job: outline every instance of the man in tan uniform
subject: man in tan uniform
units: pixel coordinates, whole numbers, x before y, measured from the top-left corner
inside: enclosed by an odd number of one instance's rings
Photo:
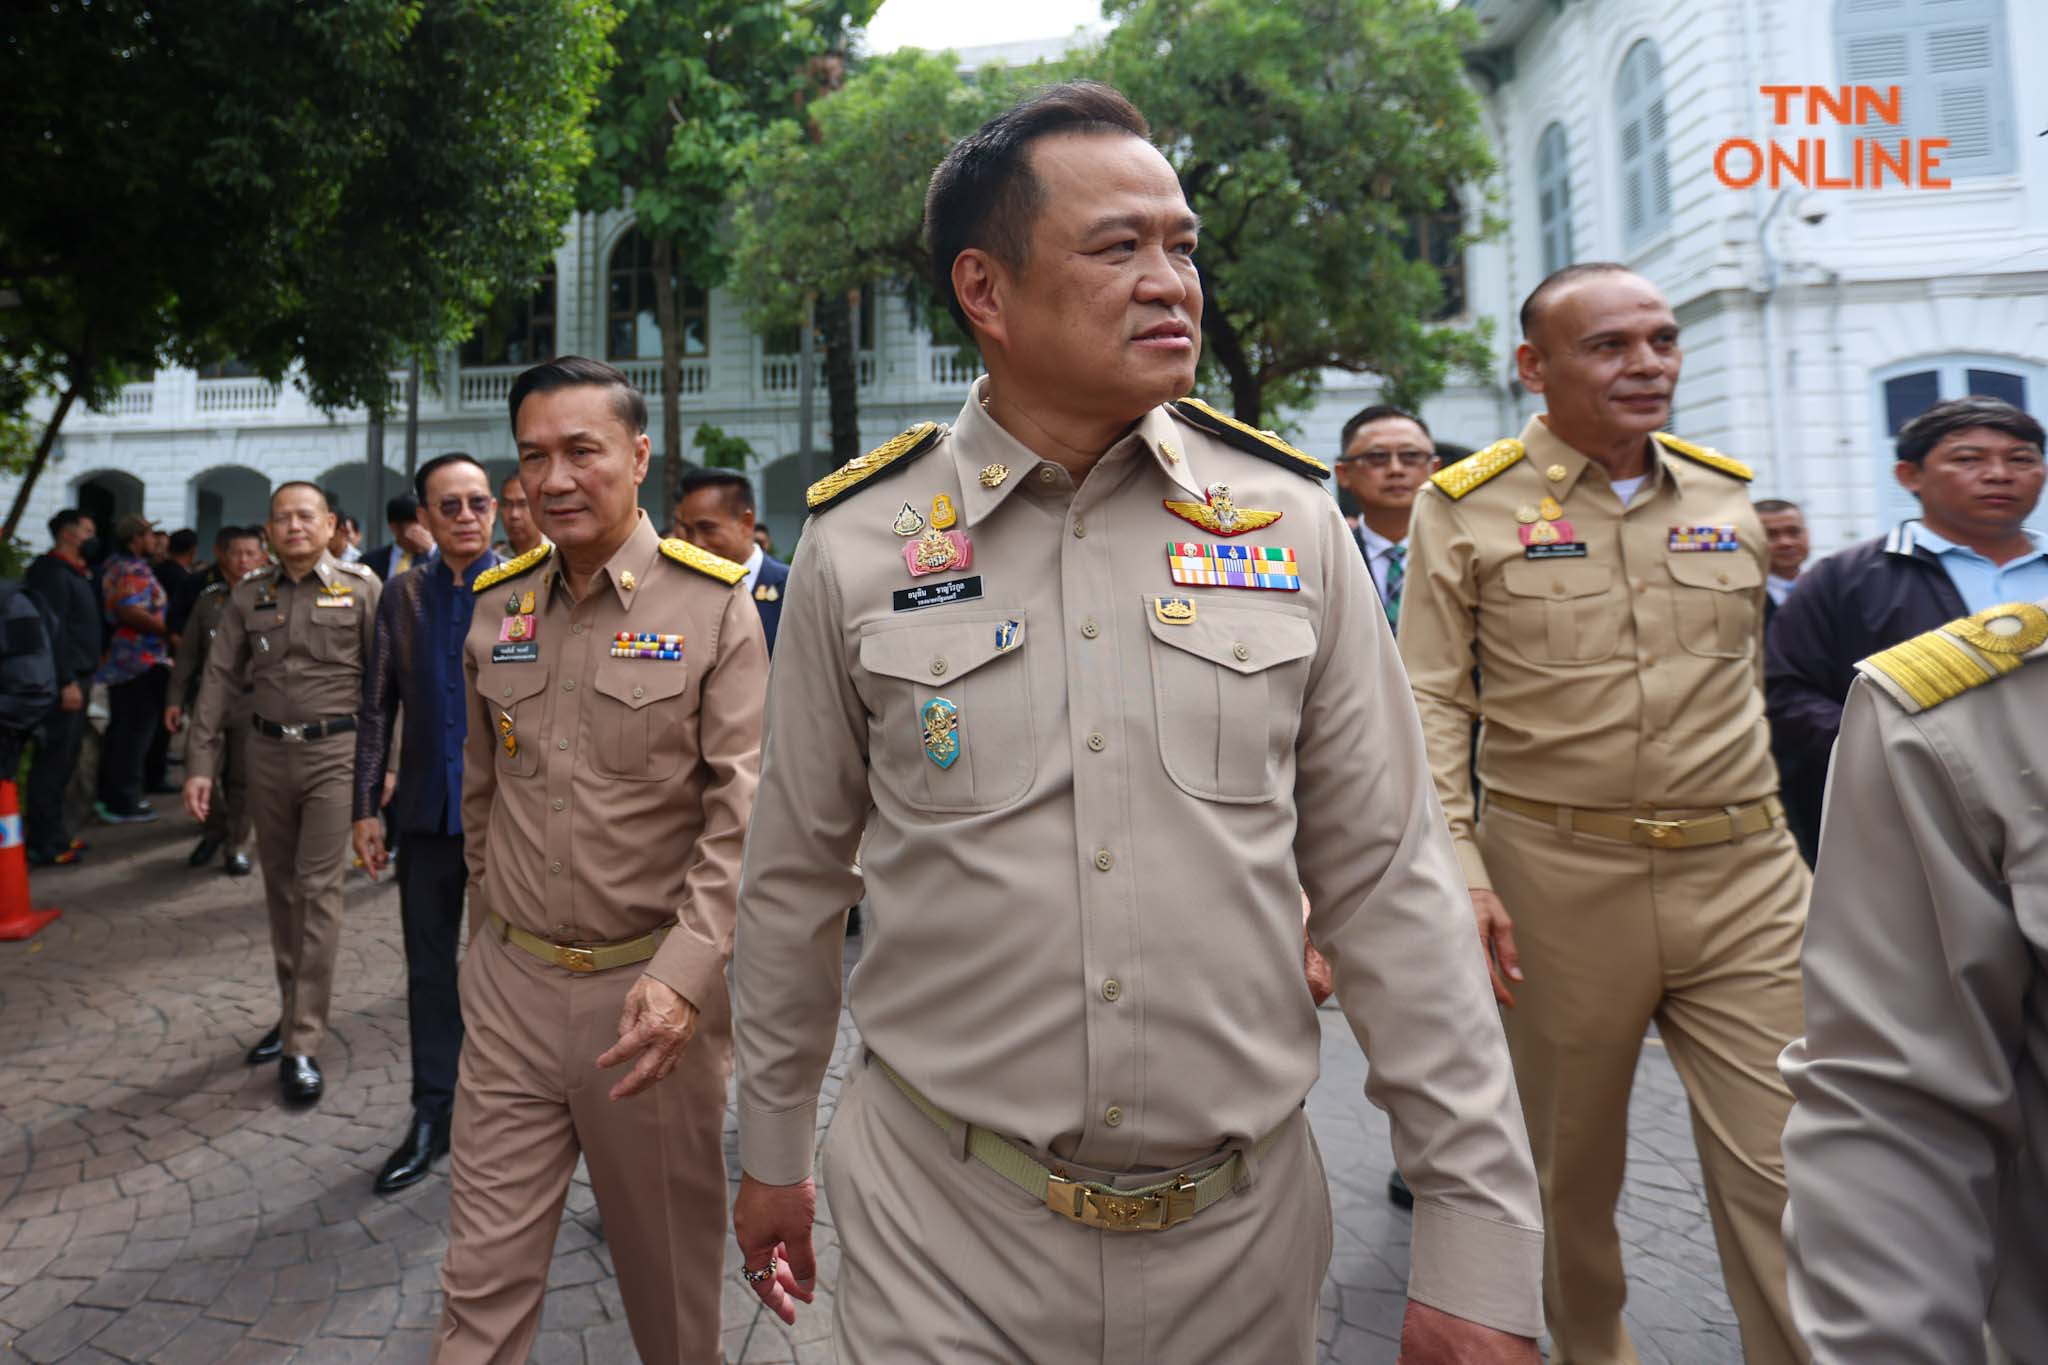
[[[223,580],[201,590],[183,632],[168,692],[171,700],[163,719],[168,732],[175,733],[183,728],[188,709],[195,703],[209,654],[229,605],[231,588],[266,562],[260,534],[255,527],[230,528],[219,540],[219,571]],[[230,875],[248,875],[252,865],[244,848],[253,833],[253,816],[248,803],[246,758],[250,734],[247,682],[242,680],[222,723],[223,761],[201,840],[187,860],[195,867],[204,867],[218,851]]]
[[[267,530],[278,564],[257,569],[235,585],[210,650],[188,741],[184,805],[195,820],[208,820],[224,758],[225,727],[246,683],[250,739],[246,761],[282,1005],[281,1022],[247,1054],[251,1066],[278,1059],[282,1092],[290,1103],[314,1103],[324,1088],[315,1055],[326,1031],[343,907],[342,882],[349,860],[355,717],[381,586],[368,569],[337,561],[328,550],[334,519],[322,491],[309,483],[286,483],[273,493]]]
[[[1786,1302],[1779,1137],[1790,1100],[1774,1068],[1778,1051],[1801,1031],[1797,961],[1809,877],[1781,817],[1760,689],[1765,544],[1748,496],[1746,466],[1660,432],[1681,367],[1677,323],[1655,288],[1618,265],[1571,266],[1538,286],[1523,309],[1522,382],[1548,405],[1523,431],[1437,473],[1418,501],[1399,636],[1437,779],[1491,962],[1543,1189],[1548,1240],[1544,1298],[1556,1362],[1595,1365],[1638,1359],[1621,1319],[1625,1288],[1613,1211],[1623,1180],[1628,1097],[1643,1037],[1653,1021],[1687,1089],[1722,1266],[1750,1365],[1803,1359]],[[1475,773],[1470,740],[1474,718],[1484,722]]]
[[[719,1365],[720,1276],[727,1193],[721,1135],[732,1042],[724,969],[730,955],[741,847],[756,787],[767,658],[757,610],[738,586],[742,567],[679,541],[660,539],[635,501],[649,464],[645,401],[614,368],[567,356],[527,370],[509,392],[523,486],[551,541],[481,576],[464,661],[468,701],[462,809],[472,939],[459,968],[465,1031],[454,1110],[450,1247],[442,1270],[446,1305],[435,1359],[446,1362],[524,1362],[534,1341],[562,1206],[579,1154],[586,1159],[637,1351],[643,1362]]]
[[[1791,1192],[1787,1224],[1793,1306],[1816,1360],[1832,1365],[1964,1365],[1985,1360],[1983,1328],[2022,1365],[2048,1361],[2048,819],[2048,609],[2013,603],[1987,609],[1861,662],[1834,753],[1804,956],[1806,1036],[1787,1048],[1781,1063],[1796,1102],[1783,1140]]]
[[[1300,1105],[1316,1076],[1321,1030],[1302,969],[1301,893],[1350,1022],[1371,1053],[1370,1096],[1392,1113],[1395,1149],[1417,1195],[1405,1359],[1534,1363],[1542,1232],[1518,1106],[1409,697],[1375,591],[1314,459],[1179,395],[1194,381],[1201,308],[1193,215],[1136,110],[1103,86],[1069,85],[1033,97],[955,148],[934,176],[926,214],[943,290],[989,365],[950,431],[924,423],[815,485],[781,628],[735,966],[743,1180],[734,1221],[750,1282],[787,1319],[811,1292],[814,1117],[840,1010],[842,909],[867,895],[869,940],[853,979],[852,1010],[870,1054],[841,1093],[822,1163],[842,1255],[835,1297],[839,1361],[1309,1362],[1332,1232],[1328,1188]]]

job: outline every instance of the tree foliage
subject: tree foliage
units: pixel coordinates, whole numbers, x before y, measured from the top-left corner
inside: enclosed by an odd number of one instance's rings
[[[1441,210],[1448,189],[1480,183],[1493,169],[1475,97],[1464,78],[1461,51],[1477,33],[1470,16],[1431,0],[1298,0],[1282,7],[1259,0],[1111,0],[1105,11],[1117,23],[1093,61],[1102,78],[1119,87],[1144,112],[1203,224],[1198,260],[1204,278],[1204,361],[1223,373],[1237,417],[1264,426],[1276,410],[1306,404],[1325,368],[1378,375],[1392,398],[1412,402],[1442,386],[1453,367],[1481,368],[1487,360],[1484,328],[1433,323],[1443,298],[1438,272],[1408,249],[1416,218]]]

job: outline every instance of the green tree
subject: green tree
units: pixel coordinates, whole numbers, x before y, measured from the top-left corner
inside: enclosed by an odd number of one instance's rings
[[[594,160],[582,182],[581,204],[598,211],[630,203],[639,229],[652,246],[654,291],[662,354],[662,439],[664,504],[671,502],[683,469],[681,406],[681,345],[676,294],[685,280],[708,290],[723,281],[726,268],[722,232],[727,196],[737,173],[734,150],[768,122],[798,110],[810,89],[822,81],[853,30],[870,16],[879,0],[622,0],[623,19],[611,38],[616,60],[593,118]]]
[[[0,393],[36,390],[57,395],[0,536],[11,536],[65,417],[78,400],[105,403],[125,380],[168,362],[203,364],[235,355],[275,381],[296,364],[309,395],[323,408],[390,407],[390,365],[462,335],[495,292],[529,278],[558,241],[589,146],[584,126],[614,15],[604,0],[375,0],[304,5],[285,0],[54,0],[13,13],[0,52],[0,117],[12,130],[8,193],[0,205]]]
[[[1325,368],[1378,375],[1395,401],[1413,402],[1442,386],[1453,367],[1482,369],[1488,358],[1485,329],[1434,322],[1444,303],[1439,273],[1412,248],[1416,224],[1440,212],[1454,187],[1482,182],[1493,168],[1460,54],[1478,31],[1470,15],[1433,0],[1301,0],[1283,7],[1260,0],[1110,0],[1104,12],[1118,24],[1089,61],[1143,111],[1203,223],[1198,259],[1204,279],[1204,362],[1223,372],[1235,416],[1256,426],[1311,399]]]

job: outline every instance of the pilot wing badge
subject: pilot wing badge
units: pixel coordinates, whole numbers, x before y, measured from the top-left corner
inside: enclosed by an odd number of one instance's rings
[[[1233,537],[1269,526],[1281,518],[1282,512],[1237,507],[1226,484],[1209,485],[1206,503],[1168,499],[1163,501],[1164,507],[1175,515],[1219,536]]]

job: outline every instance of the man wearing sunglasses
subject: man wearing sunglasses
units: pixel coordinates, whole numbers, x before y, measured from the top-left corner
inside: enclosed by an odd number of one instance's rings
[[[376,635],[364,674],[353,801],[355,855],[374,878],[392,861],[385,844],[384,807],[404,847],[397,871],[407,966],[409,1028],[413,1063],[413,1121],[376,1180],[378,1193],[393,1193],[423,1180],[448,1147],[458,1059],[463,1038],[456,970],[466,879],[461,803],[466,715],[461,651],[472,621],[475,579],[499,563],[489,544],[498,509],[485,468],[467,453],[449,452],[421,464],[414,479],[421,519],[437,552],[390,582],[380,604]],[[395,774],[386,776],[392,727],[402,707],[404,719]]]
[[[1396,406],[1378,404],[1363,409],[1346,423],[1342,433],[1342,452],[1335,462],[1337,484],[1356,501],[1362,514],[1355,534],[1391,626],[1398,625],[1402,589],[1405,584],[1409,529],[1415,498],[1438,462],[1433,441],[1422,419]]]

